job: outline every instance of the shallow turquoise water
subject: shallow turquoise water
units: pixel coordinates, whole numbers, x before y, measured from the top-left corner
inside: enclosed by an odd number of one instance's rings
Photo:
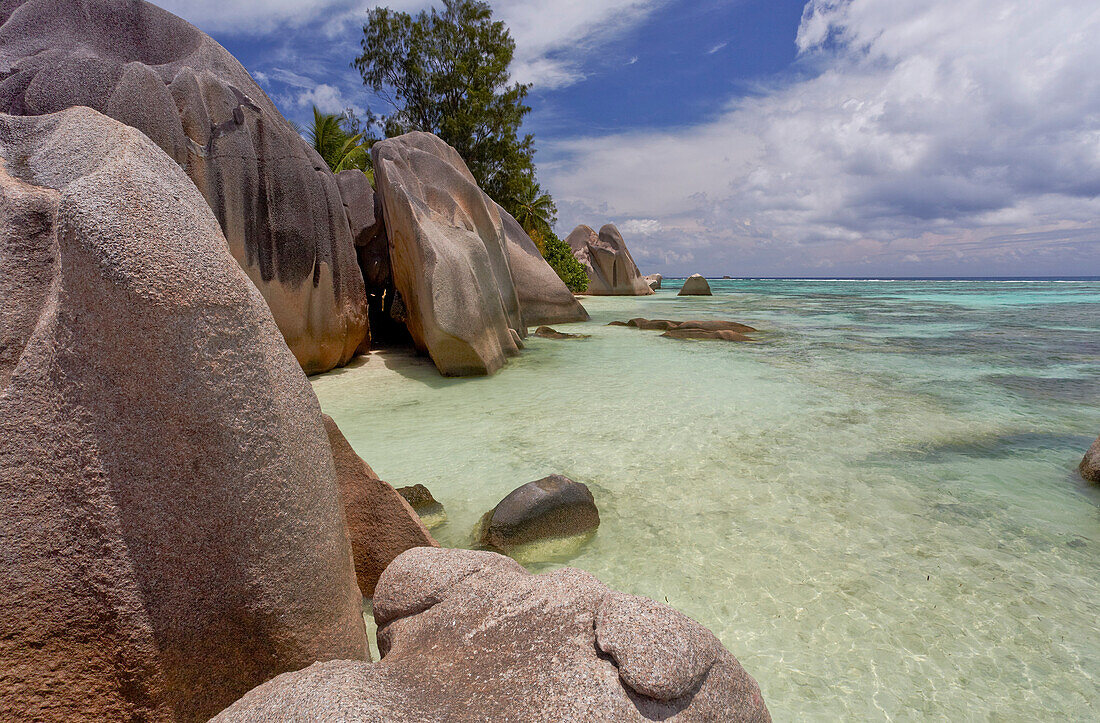
[[[593,322],[556,328],[593,335],[581,341],[530,340],[525,353],[492,379],[443,379],[427,361],[401,352],[374,354],[356,366],[313,379],[317,395],[360,454],[386,479],[397,486],[422,482],[448,507],[449,523],[433,531],[443,545],[468,547],[476,520],[517,485],[558,471],[591,486],[602,514],[600,533],[573,557],[529,566],[536,570],[567,564],[591,571],[612,587],[666,601],[708,625],[758,680],[776,720],[1100,720],[1100,493],[1076,476],[1075,465],[1100,430],[1100,283],[722,281],[711,298],[677,298],[675,281],[652,298],[586,298]],[[632,318],[731,318],[762,329],[755,344],[677,341],[605,323]]]

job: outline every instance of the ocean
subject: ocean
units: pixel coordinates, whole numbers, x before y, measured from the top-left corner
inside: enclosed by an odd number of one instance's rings
[[[651,297],[585,297],[592,322],[554,327],[591,337],[577,340],[528,339],[527,350],[493,378],[447,379],[426,360],[403,350],[376,353],[312,381],[323,408],[378,474],[395,486],[424,483],[447,508],[449,523],[432,531],[444,546],[471,547],[478,519],[516,486],[552,473],[562,473],[591,487],[603,520],[597,535],[580,548],[525,562],[535,572],[569,564],[589,571],[614,588],[667,602],[710,627],[758,681],[775,720],[1099,720],[1100,705],[1100,490],[1081,481],[1075,467],[1100,430],[1100,280],[743,280],[711,281],[714,297],[677,297],[678,280]],[[733,319],[760,329],[752,343],[682,341],[606,323],[633,318]]]

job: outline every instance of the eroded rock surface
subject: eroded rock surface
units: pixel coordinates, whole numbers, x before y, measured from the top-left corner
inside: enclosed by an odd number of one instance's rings
[[[580,339],[589,338],[589,335],[560,332],[548,326],[540,326],[535,330],[534,335],[543,338],[558,340],[575,339]]]
[[[329,446],[315,396],[259,293],[230,254],[216,217],[181,168],[142,133],[83,107],[34,118],[0,115],[0,237],[22,246],[0,245],[0,288],[21,290],[3,301],[20,310],[0,316],[6,378],[0,382],[0,720],[205,720],[266,679],[317,661],[365,657],[366,644],[359,594]],[[84,88],[87,93],[111,91],[106,85]],[[134,2],[132,13],[154,12]],[[27,275],[13,285],[9,273]]]
[[[644,277],[644,279],[651,289],[655,291],[662,289],[663,276],[660,274],[652,274]]]
[[[522,310],[523,323],[528,327],[561,323],[581,322],[589,320],[589,315],[565,284],[545,260],[533,241],[514,218],[498,205],[498,211],[502,219],[505,241],[509,263]]]
[[[1079,466],[1079,470],[1082,476],[1087,480],[1094,483],[1100,484],[1100,438],[1098,438],[1086,453]]]
[[[0,112],[21,115],[42,115],[75,106],[88,106],[144,132],[185,170],[213,210],[233,255],[263,295],[289,347],[308,374],[346,363],[361,345],[367,329],[366,299],[336,179],[324,162],[281,115],[237,60],[208,36],[176,16],[141,0],[8,0],[0,4]]]
[[[751,341],[751,338],[742,333],[728,330],[708,330],[693,328],[681,328],[677,327],[666,331],[660,336],[664,337],[678,339],[711,340],[733,341],[738,342]]]
[[[323,415],[324,423],[333,454],[338,485],[352,549],[357,580],[363,596],[372,598],[380,573],[401,553],[414,547],[438,545],[409,503],[390,485],[379,478],[365,461],[355,452],[331,417]]]
[[[585,267],[589,280],[589,286],[585,293],[591,295],[648,295],[654,293],[636,265],[618,229],[612,224],[605,224],[598,233],[586,225],[579,225],[566,239],[578,261]]]
[[[686,279],[682,287],[678,293],[678,296],[711,296],[712,292],[708,280],[699,274],[694,274]]]
[[[771,720],[756,682],[707,629],[666,605],[611,591],[589,574],[569,567],[533,576],[511,559],[489,552],[419,548],[402,554],[382,574],[373,604],[383,659],[377,664],[336,661],[283,675],[255,689],[215,719],[221,722],[269,720],[292,721],[385,720],[390,721],[712,721],[763,722]]]
[[[440,372],[450,376],[490,374],[502,367],[508,357],[518,354],[526,329],[510,267],[502,220],[496,204],[478,187],[470,171],[454,149],[432,134],[416,132],[378,142],[372,148],[376,185],[382,199],[394,283],[406,310],[404,320],[417,348],[430,355]]]
[[[446,511],[442,503],[436,500],[428,488],[420,483],[402,487],[396,490],[410,505],[428,529],[432,529],[445,523],[447,519]]]

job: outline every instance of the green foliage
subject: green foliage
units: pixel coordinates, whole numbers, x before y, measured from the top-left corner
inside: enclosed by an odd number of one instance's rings
[[[457,150],[484,191],[507,208],[507,201],[522,193],[534,180],[533,135],[519,135],[523,119],[531,109],[524,102],[530,86],[509,81],[508,69],[516,46],[503,22],[493,21],[490,5],[474,0],[444,0],[444,7],[412,15],[383,7],[369,10],[361,41],[363,52],[354,62],[366,85],[393,108],[391,113],[380,118],[387,137],[415,130],[434,133]]]
[[[533,236],[543,256],[569,289],[574,293],[582,293],[587,289],[589,281],[585,268],[575,257],[569,244],[559,238],[548,228],[545,232],[536,232],[537,238]]]
[[[503,204],[508,211],[533,238],[535,233],[543,233],[550,231],[556,217],[556,206],[549,194],[543,193],[538,184],[532,181],[526,184],[520,193],[509,200],[509,203]]]
[[[315,105],[313,109],[314,120],[307,132],[309,140],[334,173],[349,169],[357,169],[362,170],[372,177],[368,150],[372,140],[363,140],[363,133],[357,131],[358,121],[352,113],[336,114],[322,114]],[[354,119],[356,133],[347,127],[347,122]]]

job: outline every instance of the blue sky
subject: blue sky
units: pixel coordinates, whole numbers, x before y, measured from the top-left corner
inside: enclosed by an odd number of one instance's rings
[[[558,202],[560,234],[579,224],[618,223],[644,272],[799,276],[1100,275],[1100,42],[1100,4],[1087,0],[673,0],[506,0],[493,3],[495,15],[509,24],[518,45],[512,77],[534,84],[527,130],[536,134],[540,178]],[[366,92],[350,62],[356,56],[365,9],[377,4],[414,11],[430,4],[416,0],[381,3],[358,0],[168,0],[161,4],[205,30],[237,56],[290,119],[305,122],[314,102],[326,110],[385,108]]]

